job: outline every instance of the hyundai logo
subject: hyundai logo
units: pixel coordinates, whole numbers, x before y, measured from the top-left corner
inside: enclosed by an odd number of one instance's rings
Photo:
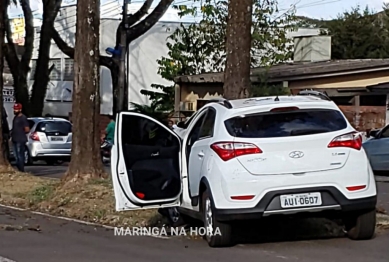
[[[289,155],[290,158],[295,158],[293,159],[302,158],[304,155],[304,153],[300,151],[292,151]]]

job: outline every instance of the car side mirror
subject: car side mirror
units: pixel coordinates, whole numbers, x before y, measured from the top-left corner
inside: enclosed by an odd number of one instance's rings
[[[185,128],[185,122],[182,121],[177,123],[177,127],[181,128]]]

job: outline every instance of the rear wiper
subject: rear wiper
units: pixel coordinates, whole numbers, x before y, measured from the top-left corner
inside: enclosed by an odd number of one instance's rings
[[[297,130],[292,130],[290,134],[292,136],[304,135],[315,134],[328,132],[328,129],[301,129]]]

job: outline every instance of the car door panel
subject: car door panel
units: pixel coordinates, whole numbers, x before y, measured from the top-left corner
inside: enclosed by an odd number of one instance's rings
[[[363,147],[366,152],[373,170],[380,171],[389,171],[389,125],[382,130],[382,131],[378,133],[376,138],[372,138],[363,143]]]
[[[216,115],[216,111],[211,107],[209,107],[205,116],[204,120],[201,125],[198,132],[197,139],[194,143],[191,150],[189,158],[189,187],[192,197],[199,196],[199,188],[200,182],[202,175],[203,166],[206,165],[207,159],[209,154],[210,144],[209,146],[210,140],[213,136],[214,126]]]
[[[182,189],[181,178],[181,141],[177,134],[176,134],[167,127],[150,117],[141,114],[129,112],[120,112],[117,117],[115,133],[115,144],[112,149],[111,164],[112,174],[117,210],[129,210],[133,209],[163,207],[178,206]]]
[[[203,139],[195,142],[193,146],[189,161],[191,162],[189,164],[190,168],[189,177],[189,181],[191,196],[198,196],[199,194],[199,187],[203,165],[207,158],[207,149],[209,146],[209,139]]]

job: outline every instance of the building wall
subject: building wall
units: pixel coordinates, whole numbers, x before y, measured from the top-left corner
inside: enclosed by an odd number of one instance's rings
[[[171,85],[174,84],[161,78],[158,72],[158,68],[157,59],[168,55],[167,43],[167,39],[176,28],[181,24],[177,22],[159,22],[146,33],[134,41],[129,48],[129,101],[140,104],[148,104],[148,98],[140,93],[141,89],[153,90],[150,84]],[[67,117],[72,108],[72,97],[74,70],[74,61],[60,51],[58,47],[53,42],[50,52],[51,62],[55,67],[50,76],[51,81],[48,86],[44,110],[44,114],[49,113],[53,115]],[[55,23],[55,27],[69,46],[74,46],[75,42],[76,6],[68,6],[61,9]],[[106,48],[115,46],[116,30],[120,21],[117,19],[108,19],[101,19],[100,38],[100,55],[109,55],[105,52]],[[112,84],[110,71],[104,67],[101,67],[100,91],[102,99],[101,108],[101,114],[112,114]],[[115,6],[102,6],[101,14],[106,17],[109,12],[112,16],[114,12],[121,12],[120,8],[115,11]],[[35,48],[33,53],[32,70],[30,76],[34,75],[34,65],[38,56],[38,48]],[[35,39],[35,46],[39,47],[39,32]],[[34,79],[30,78],[29,83],[30,87],[33,85]]]
[[[380,128],[384,127],[386,123],[386,106],[359,106],[359,114],[357,114],[357,110],[355,106],[339,106],[339,107],[345,115],[348,120],[353,126],[357,130],[362,132],[373,129]]]

